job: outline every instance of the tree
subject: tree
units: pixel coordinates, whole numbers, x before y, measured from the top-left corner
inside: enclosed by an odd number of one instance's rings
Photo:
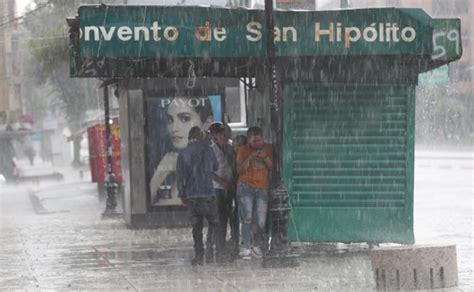
[[[94,81],[75,79],[69,77],[69,59],[68,36],[68,27],[66,21],[66,17],[77,14],[77,9],[80,4],[85,3],[92,3],[98,1],[58,0],[51,0],[47,1],[35,0],[36,7],[31,10],[24,19],[24,24],[31,34],[31,38],[29,43],[29,47],[33,60],[28,66],[28,70],[34,77],[35,84],[42,87],[49,86],[53,89],[56,97],[52,105],[65,115],[64,116],[72,132],[74,133],[81,129],[88,106],[93,103],[88,100],[89,97],[87,88],[94,87]],[[80,143],[81,137],[78,135],[73,135],[74,157],[73,164],[80,164]]]

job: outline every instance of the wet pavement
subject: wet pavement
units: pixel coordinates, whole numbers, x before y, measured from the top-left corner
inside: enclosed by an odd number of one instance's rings
[[[99,201],[96,186],[88,181],[81,181],[77,172],[69,171],[61,183],[54,182],[26,184],[0,189],[0,291],[21,290],[35,291],[41,290],[168,291],[373,291],[375,286],[367,247],[363,245],[302,245],[295,247],[295,251],[301,253],[297,267],[263,268],[260,260],[244,261],[238,260],[230,264],[212,264],[194,268],[189,263],[193,253],[190,229],[150,229],[136,230],[130,229],[119,219],[101,220],[101,214],[104,209],[104,202]],[[415,201],[415,233],[417,244],[457,244],[460,287],[446,291],[474,291],[472,259],[473,246],[472,203],[472,159],[442,159],[438,157],[416,160]]]
[[[455,244],[457,248],[459,286],[461,291],[474,291],[474,179],[474,157],[472,152],[423,152],[416,156],[415,165],[414,229],[415,233],[415,240],[417,244]]]
[[[299,259],[299,266],[291,268],[263,268],[261,260],[242,261],[238,260],[229,264],[212,264],[194,268],[189,264],[193,254],[190,229],[154,229],[134,230],[127,228],[121,220],[102,220],[103,203],[98,200],[96,186],[87,182],[68,182],[62,185],[40,186],[33,190],[24,187],[2,191],[1,200],[0,257],[0,291],[6,291],[18,289],[35,290],[58,290],[161,291],[307,291],[315,290],[326,291],[369,291],[374,287],[369,255],[365,252],[341,252],[337,254],[317,249],[308,257]]]

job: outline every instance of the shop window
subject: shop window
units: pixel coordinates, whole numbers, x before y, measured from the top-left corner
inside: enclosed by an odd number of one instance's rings
[[[245,87],[244,82],[240,81],[238,87],[227,87],[225,90],[225,107],[223,121],[229,124],[233,128],[242,128],[246,127],[246,92],[247,88]]]

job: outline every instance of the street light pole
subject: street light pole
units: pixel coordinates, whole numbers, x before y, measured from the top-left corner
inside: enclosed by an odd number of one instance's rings
[[[102,85],[103,89],[104,99],[104,110],[106,145],[106,166],[107,178],[105,183],[106,187],[107,196],[106,203],[106,208],[102,215],[104,217],[114,217],[119,214],[116,209],[117,205],[117,195],[118,187],[115,176],[112,169],[112,161],[113,147],[111,139],[110,114],[109,98],[108,89],[108,83],[106,80]]]
[[[281,113],[282,103],[280,93],[275,58],[274,29],[273,4],[273,0],[265,0],[265,12],[267,31],[266,45],[267,47],[266,72],[266,81],[269,85],[269,91],[271,110],[270,112],[271,124],[276,126],[273,137],[273,147],[276,154],[274,158],[273,165],[274,165],[273,174],[276,185],[281,185],[281,172],[282,167],[281,158],[281,137],[282,139],[281,130],[281,119],[282,111]]]
[[[282,124],[283,106],[278,77],[275,54],[273,0],[265,0],[265,14],[267,30],[267,36],[266,43],[267,47],[266,70],[266,81],[269,86],[270,107],[270,116],[274,131],[273,140],[274,157],[273,158],[273,170],[272,187],[269,198],[269,211],[271,215],[271,244],[269,253],[265,258],[264,265],[272,266],[275,261],[277,265],[288,264],[294,265],[294,262],[289,263],[286,259],[290,259],[288,252],[288,240],[287,233],[289,208],[288,203],[289,198],[287,190],[284,187],[282,181]]]

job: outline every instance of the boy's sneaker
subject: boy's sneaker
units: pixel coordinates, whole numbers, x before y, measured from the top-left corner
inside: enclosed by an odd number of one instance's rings
[[[242,248],[239,253],[239,255],[242,259],[246,260],[250,260],[251,258],[251,249]]]
[[[202,266],[204,264],[204,260],[202,256],[196,256],[191,260],[191,264],[194,266],[198,265]]]
[[[205,253],[206,263],[213,263],[214,261],[214,250],[211,246],[210,248],[207,248]]]
[[[217,254],[216,257],[216,263],[221,264],[227,263],[231,263],[233,260],[232,256],[228,254]]]
[[[252,249],[252,255],[253,257],[258,259],[262,258],[262,253],[261,248],[257,246],[253,246]]]

